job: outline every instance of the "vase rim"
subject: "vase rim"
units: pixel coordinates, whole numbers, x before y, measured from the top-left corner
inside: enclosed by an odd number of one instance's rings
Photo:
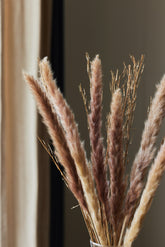
[[[96,246],[97,247],[110,247],[110,246],[106,245],[102,245],[98,243],[94,242],[90,239],[90,243]],[[123,247],[123,245],[119,245],[121,246],[116,246],[119,247]],[[114,247],[112,245],[111,247]]]
[[[110,247],[107,245],[102,245],[98,243],[94,242],[90,239],[90,243],[93,244],[98,247]]]

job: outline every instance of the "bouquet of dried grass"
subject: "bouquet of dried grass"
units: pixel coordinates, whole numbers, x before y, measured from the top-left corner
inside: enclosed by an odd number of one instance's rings
[[[123,72],[119,75],[118,71],[111,74],[112,79],[110,87],[112,98],[107,123],[107,144],[105,149],[101,132],[102,126],[102,99],[103,95],[102,82],[102,74],[101,61],[97,55],[91,63],[87,53],[87,67],[90,83],[90,98],[89,107],[87,104],[85,91],[80,87],[84,102],[87,115],[91,148],[91,154],[90,161],[87,159],[83,143],[80,139],[78,128],[74,115],[59,89],[53,77],[50,65],[46,57],[39,62],[40,76],[37,80],[30,75],[24,73],[25,79],[30,86],[36,100],[39,111],[47,128],[55,148],[54,153],[46,147],[43,141],[41,141],[49,153],[57,167],[61,172],[67,186],[71,190],[78,202],[88,229],[91,240],[96,243],[106,246],[119,246],[130,247],[138,234],[141,227],[142,221],[149,208],[165,168],[165,143],[163,140],[154,162],[153,159],[156,151],[155,144],[160,127],[165,114],[165,76],[158,85],[156,93],[151,103],[148,115],[142,135],[140,147],[134,160],[130,176],[130,180],[128,184],[125,169],[128,159],[128,148],[130,141],[130,134],[136,103],[136,94],[143,68],[144,57],[142,55],[140,60],[136,62],[134,57],[131,57],[132,65],[124,66]],[[153,163],[149,171],[149,164]],[[62,164],[64,171],[60,169]]]

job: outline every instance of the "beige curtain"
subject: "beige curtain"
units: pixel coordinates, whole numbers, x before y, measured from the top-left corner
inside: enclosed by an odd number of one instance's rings
[[[38,157],[37,152],[39,152],[37,139],[38,131],[38,126],[40,129],[39,133],[43,133],[41,124],[37,124],[37,114],[34,101],[22,77],[22,73],[23,69],[37,76],[37,61],[38,57],[48,54],[50,32],[46,25],[50,24],[50,19],[46,13],[45,17],[48,19],[44,19],[45,23],[42,28],[43,1],[39,0],[0,0],[1,14],[0,60],[1,104],[1,167],[1,209],[1,241],[0,246],[7,247],[25,247],[48,246],[48,210],[49,204],[44,201],[49,201],[48,194],[49,188],[48,184],[49,175],[48,166],[42,149],[42,159],[38,160]],[[44,35],[44,27],[46,31],[46,42],[44,42],[44,53],[42,44]],[[50,11],[50,1],[44,1],[47,2],[45,11]],[[46,134],[42,134],[41,138]],[[44,165],[41,162],[43,159]],[[38,161],[40,162],[38,167]]]

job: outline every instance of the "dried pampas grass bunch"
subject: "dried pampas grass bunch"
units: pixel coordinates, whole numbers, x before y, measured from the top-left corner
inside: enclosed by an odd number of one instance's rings
[[[55,149],[54,153],[40,140],[52,158],[63,177],[67,186],[71,190],[78,202],[82,212],[91,240],[96,243],[106,246],[119,246],[130,247],[137,236],[141,227],[142,221],[149,208],[165,168],[165,143],[163,140],[155,160],[154,157],[156,150],[155,144],[162,121],[165,115],[165,77],[162,78],[161,82],[157,85],[157,89],[150,106],[148,116],[144,126],[139,150],[133,163],[129,183],[128,181],[125,169],[128,162],[128,149],[130,142],[134,111],[135,111],[137,90],[144,66],[144,59],[143,55],[138,62],[132,55],[131,60],[132,65],[124,66],[122,74],[111,72],[111,80],[110,89],[112,96],[110,111],[107,118],[107,133],[106,148],[104,145],[102,134],[102,100],[103,96],[102,79],[102,72],[101,61],[98,54],[91,63],[88,53],[86,54],[87,62],[87,70],[90,82],[90,101],[88,106],[85,91],[80,87],[87,115],[91,151],[90,160],[87,159],[83,143],[80,139],[78,128],[74,115],[59,89],[55,80],[54,80],[50,65],[46,57],[39,62],[40,75],[37,80],[32,76],[24,73],[24,78],[29,85],[35,97],[39,111],[43,118],[44,123],[47,127]],[[64,169],[60,170],[61,164]]]

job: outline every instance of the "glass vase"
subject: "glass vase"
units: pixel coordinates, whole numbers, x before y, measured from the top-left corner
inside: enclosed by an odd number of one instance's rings
[[[93,247],[110,247],[108,246],[102,245],[94,242],[90,240],[90,246]],[[120,245],[121,246],[114,246],[115,247],[124,247]],[[112,247],[113,247],[113,246],[112,246]]]

